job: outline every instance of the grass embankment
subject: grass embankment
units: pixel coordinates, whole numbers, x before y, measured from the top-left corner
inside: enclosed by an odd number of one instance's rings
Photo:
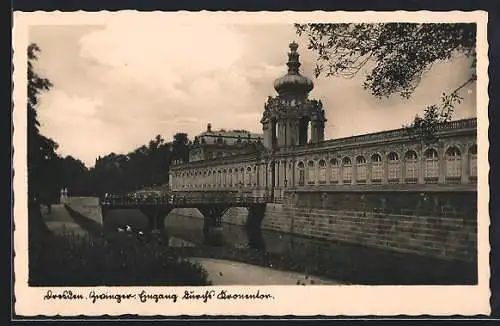
[[[199,265],[175,255],[170,251],[155,250],[155,243],[150,241],[141,241],[137,239],[128,239],[124,241],[117,239],[105,239],[97,224],[85,218],[79,218],[76,222],[89,231],[88,235],[80,236],[68,231],[55,235],[46,226],[38,209],[31,209],[29,216],[29,282],[30,286],[70,286],[131,285],[199,286],[208,284],[207,274]]]

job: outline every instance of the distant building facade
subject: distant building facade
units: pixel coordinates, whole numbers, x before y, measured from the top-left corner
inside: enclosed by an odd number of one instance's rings
[[[423,185],[427,184],[475,186],[477,178],[477,127],[475,118],[454,121],[438,130],[438,142],[427,146],[420,141],[411,141],[405,129],[400,129],[324,141],[325,113],[321,101],[307,98],[314,85],[310,79],[301,75],[296,43],[290,43],[288,74],[277,79],[273,85],[279,96],[268,98],[261,121],[263,134],[252,134],[246,131],[212,131],[210,123],[205,131],[196,137],[190,149],[190,162],[172,166],[170,182],[173,190],[244,189],[260,194],[264,191],[280,198],[286,188],[311,187],[322,189],[361,185],[370,185],[374,187],[381,185]]]
[[[190,146],[189,159],[190,162],[209,160],[223,158],[229,156],[254,152],[262,149],[263,134],[254,134],[244,130],[233,130],[227,131],[222,129],[217,131],[213,131],[210,122],[207,126],[207,130],[195,137],[193,142]]]

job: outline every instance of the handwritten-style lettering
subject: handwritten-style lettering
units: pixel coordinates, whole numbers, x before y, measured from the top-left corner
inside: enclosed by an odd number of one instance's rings
[[[84,296],[80,294],[75,294],[70,290],[65,290],[61,293],[54,293],[49,289],[44,297],[44,300],[49,300],[53,299],[58,300],[80,300],[84,299]]]
[[[97,293],[94,291],[89,292],[89,297],[92,301],[92,303],[96,303],[98,299],[99,300],[113,300],[119,303],[126,299],[132,299],[136,297],[136,296],[137,295],[128,293],[129,294],[115,293],[117,294],[101,293]]]
[[[174,293],[175,294],[151,294],[145,293],[147,292],[143,290],[139,295],[139,298],[142,303],[145,303],[151,300],[157,303],[161,300],[171,300],[175,303],[178,299],[178,295]]]

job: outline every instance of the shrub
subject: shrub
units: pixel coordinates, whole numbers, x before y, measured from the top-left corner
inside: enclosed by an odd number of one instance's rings
[[[66,230],[59,235],[55,235],[44,231],[45,224],[41,221],[41,216],[37,217],[31,216],[30,231],[29,285],[34,286],[73,286],[136,285],[195,286],[208,285],[207,274],[199,265],[178,256],[166,247],[156,245],[154,238],[150,241],[142,241],[133,237],[109,239],[100,236],[85,234],[80,234]]]

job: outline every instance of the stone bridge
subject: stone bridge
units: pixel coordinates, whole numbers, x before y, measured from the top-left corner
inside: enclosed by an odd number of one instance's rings
[[[264,217],[266,204],[272,201],[272,198],[268,196],[243,196],[237,193],[229,191],[218,191],[216,192],[171,192],[168,196],[140,199],[132,198],[124,196],[116,196],[102,200],[100,204],[104,221],[108,212],[115,209],[138,209],[147,217],[150,230],[158,230],[162,228],[164,219],[174,208],[197,208],[204,217],[204,232],[210,233],[222,227],[222,217],[230,207],[244,207],[248,209],[247,228],[253,230],[258,230]]]

